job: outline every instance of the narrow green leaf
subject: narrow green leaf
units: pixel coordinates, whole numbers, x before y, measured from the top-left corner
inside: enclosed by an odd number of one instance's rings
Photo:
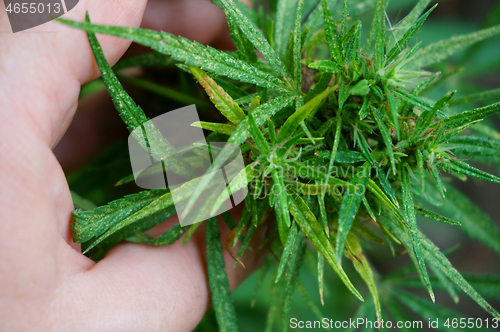
[[[390,90],[388,86],[384,84],[383,86],[386,97],[389,105],[389,109],[392,116],[392,120],[394,127],[396,131],[396,135],[399,142],[400,137],[399,118],[398,109],[396,105],[396,100],[395,100],[393,92],[391,91]]]
[[[248,115],[248,121],[253,139],[261,153],[265,154],[269,153],[270,149],[270,147],[256,123],[251,112]]]
[[[333,19],[329,10],[327,0],[321,0],[322,2],[324,20],[324,24],[326,35],[326,40],[330,51],[333,58],[337,64],[342,65],[344,62],[342,55],[342,48],[337,31],[337,25]]]
[[[387,63],[389,63],[397,57],[401,53],[404,48],[406,48],[408,43],[413,37],[433,10],[436,8],[437,4],[436,4],[417,20],[413,26],[408,29],[401,38],[397,41],[395,46],[388,52],[387,57]]]
[[[396,40],[399,40],[402,36],[406,34],[406,33],[417,21],[424,11],[428,6],[431,0],[419,0],[419,2],[414,6],[410,12],[398,25],[402,29],[396,29],[394,33]]]
[[[290,254],[289,258],[286,264],[286,273],[284,277],[283,302],[282,327],[283,331],[288,331],[292,304],[292,300],[295,290],[296,284],[300,283],[299,276],[300,269],[302,265],[306,247],[305,236],[303,232],[299,230],[297,239],[294,250]]]
[[[455,303],[459,303],[459,297],[456,291],[455,286],[452,281],[443,274],[439,269],[435,267],[431,264],[430,266],[432,270],[444,289],[446,290]]]
[[[228,25],[231,31],[231,37],[241,58],[246,61],[250,63],[258,63],[258,57],[253,45],[248,39],[247,37],[241,30],[237,25],[233,18],[227,16]]]
[[[224,134],[230,136],[236,129],[236,127],[232,125],[228,124],[214,123],[210,122],[198,121],[193,123],[192,122],[191,126],[208,130],[218,133]]]
[[[432,165],[428,166],[428,170],[429,170],[435,182],[443,201],[446,201],[445,194],[447,190],[443,183],[439,174],[439,172],[436,166]]]
[[[288,196],[284,182],[283,175],[279,173],[279,169],[272,169],[272,177],[273,181],[272,185],[275,186],[270,190],[275,190],[276,187],[278,190],[279,206],[280,208],[278,212],[283,218],[288,228],[291,226],[290,216],[288,208]],[[277,191],[273,191],[274,194]]]
[[[385,24],[385,19],[384,15],[385,11],[385,0],[378,0],[375,15],[376,20],[375,21],[376,37],[375,52],[375,56],[374,63],[377,70],[379,70],[383,68],[385,61],[385,49],[386,45]],[[397,123],[394,124],[397,126]]]
[[[389,131],[384,123],[382,115],[378,109],[372,106],[370,106],[372,111],[372,113],[377,124],[382,135],[383,141],[387,148],[387,150],[391,164],[393,174],[396,174],[396,170],[394,154],[392,143],[392,140]]]
[[[493,89],[495,90],[491,90],[472,94],[463,97],[457,98],[449,103],[450,106],[457,106],[487,99],[498,96],[500,95],[500,89]]]
[[[311,114],[320,104],[330,93],[336,89],[334,86],[318,95],[301,107],[288,118],[281,128],[278,134],[277,139],[278,142],[282,142],[286,139],[293,135],[299,126],[301,122],[305,120],[309,114]]]
[[[297,251],[298,244],[303,241],[303,232],[299,231],[296,222],[293,222],[288,235],[287,241],[284,247],[283,252],[281,256],[280,261],[277,272],[275,282],[277,283],[280,279],[284,271],[288,261],[290,255],[293,251]]]
[[[152,52],[119,60],[113,67],[113,71],[118,71],[125,68],[138,67],[165,67],[172,66],[177,62],[169,56],[155,51]]]
[[[203,87],[207,93],[213,103],[220,112],[230,121],[236,125],[238,125],[246,116],[244,112],[234,100],[211,78],[201,69],[193,66],[188,66],[191,71],[198,81]]]
[[[325,184],[328,186],[331,175],[333,164],[335,160],[340,140],[342,125],[342,118],[341,114],[342,112],[340,108],[337,112],[336,120],[337,122],[335,135],[333,145],[331,152],[329,163],[328,172],[327,172]],[[322,196],[324,199],[326,192],[326,188],[323,192]]]
[[[416,213],[422,216],[442,223],[461,226],[461,223],[458,222],[429,210],[422,207],[416,207],[415,210]]]
[[[401,182],[403,198],[403,203],[405,211],[405,216],[409,226],[408,232],[412,243],[413,251],[417,261],[419,273],[425,286],[428,291],[433,302],[435,302],[435,298],[425,264],[424,257],[422,256],[419,235],[419,231],[416,222],[415,210],[409,175],[404,164],[401,170],[402,181]]]
[[[274,39],[275,47],[276,51],[280,54],[284,54],[286,50],[287,46],[288,37],[293,27],[298,0],[278,0],[276,7],[276,17],[274,21]]]
[[[322,305],[324,306],[324,261],[325,259],[321,252],[317,252],[318,261],[317,265],[318,271],[318,283],[320,299]],[[321,207],[321,202],[320,205]]]
[[[231,193],[235,193],[243,188],[247,187],[248,184],[258,175],[257,171],[253,169],[254,165],[253,163],[248,165],[237,174],[231,181],[228,188],[224,189],[220,194],[217,199],[214,203],[212,209],[210,213],[211,215],[215,215],[218,210],[231,194]]]
[[[467,233],[471,238],[476,239],[490,248],[498,255],[500,255],[500,241],[497,240],[500,238],[500,230],[486,213],[483,212],[477,205],[472,202],[464,195],[450,185],[447,192],[447,202],[444,204],[438,207],[441,213],[456,221],[461,223],[461,229]]]
[[[447,172],[455,172],[463,174],[467,176],[474,177],[479,179],[496,183],[500,185],[500,178],[471,166],[464,162],[458,160],[450,159],[449,158],[449,162],[442,163],[438,164],[439,167]]]
[[[500,25],[498,25],[493,27],[468,34],[462,35],[439,41],[429,45],[423,49],[420,50],[415,54],[414,59],[410,65],[413,68],[422,68],[445,59],[454,54],[485,39],[490,38],[499,34],[500,34]]]
[[[145,244],[157,247],[170,245],[174,243],[187,231],[188,227],[182,227],[178,222],[169,230],[165,232],[156,238],[153,237],[145,233],[140,233],[126,239],[128,241],[132,242]]]
[[[229,288],[229,283],[225,268],[225,264],[223,255],[218,223],[216,218],[207,219],[206,232],[207,253],[206,253],[209,284],[212,295],[212,301],[220,331],[237,331],[236,316],[235,310],[232,299],[231,292]]]
[[[290,104],[295,98],[287,95],[283,95],[278,97],[277,97],[253,110],[252,114],[254,118],[255,122],[257,126],[261,126],[270,118],[275,114]],[[228,141],[228,142],[240,145],[249,137],[250,137],[250,133],[248,119],[244,119],[238,126],[235,132],[231,136]]]
[[[363,252],[360,244],[358,239],[354,235],[350,234],[347,239],[347,244],[350,252],[349,257],[353,263],[356,270],[360,275],[368,287],[374,301],[377,320],[382,321],[381,305],[376,284],[374,277],[373,272],[366,257]]]
[[[298,196],[290,200],[290,211],[298,224],[307,237],[323,255],[346,286],[357,298],[363,301],[363,297],[361,295],[352,284],[342,268],[342,267],[337,264],[335,258],[335,250],[326,236],[321,226],[314,215],[301,197]]]
[[[302,66],[301,62],[302,58],[302,48],[301,21],[302,17],[303,7],[304,0],[299,0],[297,7],[295,19],[295,26],[293,34],[293,78],[295,82],[296,91],[300,92],[302,85]]]
[[[449,92],[445,95],[439,99],[433,107],[431,111],[427,111],[422,114],[422,120],[418,121],[410,139],[414,141],[420,139],[423,135],[429,128],[432,124],[435,119],[438,112],[439,111],[445,108],[449,100],[453,97],[457,90]]]
[[[488,138],[469,136],[457,136],[448,140],[446,144],[439,145],[450,151],[456,154],[460,154],[467,155],[467,157],[472,156],[500,157],[500,142]]]
[[[150,204],[157,199],[166,194],[165,190],[152,190],[126,196],[122,199],[116,200],[111,202],[105,206],[98,207],[91,211],[85,211],[78,209],[72,213],[72,220],[71,227],[73,238],[76,243],[82,243],[99,236],[122,220],[126,218]]]
[[[185,235],[182,245],[183,247],[186,245],[190,238],[198,228],[200,225],[201,227],[202,222],[198,222],[198,223],[191,224],[189,227],[185,227],[189,229],[188,230],[186,233],[186,237]]]
[[[459,315],[455,312],[439,305],[431,303],[417,296],[399,289],[392,289],[391,291],[393,296],[397,298],[400,302],[402,304],[417,314],[421,317],[431,321],[435,321],[436,319],[440,321],[440,325],[448,319],[452,320],[453,318],[458,319],[463,318],[463,316]]]
[[[340,32],[340,36],[341,40],[346,36],[347,32],[347,25],[348,7],[348,0],[344,0],[342,12],[341,28]]]
[[[259,51],[275,70],[287,83],[290,87],[291,78],[283,63],[276,52],[272,48],[268,41],[252,21],[248,20],[236,6],[233,0],[220,0],[222,6],[227,16],[232,17],[237,25],[255,47]]]
[[[365,193],[366,186],[369,178],[369,171],[370,167],[367,161],[363,166],[362,170],[357,172],[356,176],[351,179],[351,183],[353,186],[347,188],[346,193],[345,191],[339,213],[339,224],[336,243],[336,256],[337,264],[341,266],[341,260],[343,253],[345,243],[355,217],[359,209],[362,199]],[[362,172],[361,176],[358,175]]]
[[[478,294],[459,272],[453,267],[449,261],[432,242],[420,235],[421,242],[427,259],[433,263],[438,268],[450,279],[477,303],[490,314],[499,319],[500,319],[500,314],[494,309],[491,306],[482,296]]]
[[[144,29],[124,27],[98,25],[82,22],[76,22],[63,19],[56,19],[61,23],[90,32],[106,34],[131,40],[142,45],[149,47],[161,53],[171,55],[173,59],[183,62],[189,65],[203,68],[203,70],[213,72],[217,74],[245,82],[254,84],[276,90],[284,91],[290,90],[290,86],[270,74],[264,72],[249,64],[223,52],[208,46],[204,46],[196,42],[190,41],[182,37],[176,37],[168,33]]]
[[[329,73],[338,73],[342,71],[342,68],[336,62],[329,60],[318,60],[320,61],[316,61],[309,64],[309,68],[315,69],[322,72]],[[329,79],[328,82],[330,81]]]
[[[152,157],[165,163],[166,166],[170,167],[177,173],[183,176],[189,176],[189,172],[191,168],[186,162],[179,158],[170,157],[165,159],[166,154],[173,157],[174,153],[173,149],[168,142],[147,118],[141,108],[137,106],[130,96],[125,91],[107,62],[100,45],[94,33],[87,32],[92,51],[96,60],[104,82],[122,119],[128,127],[129,130],[138,141],[140,145],[148,151]],[[87,13],[86,22],[80,24],[90,24],[90,20]],[[135,131],[139,126],[143,130]],[[147,132],[145,127],[147,125]]]

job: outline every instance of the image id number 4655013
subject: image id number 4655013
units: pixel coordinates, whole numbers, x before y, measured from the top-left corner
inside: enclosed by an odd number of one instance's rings
[[[9,3],[6,8],[6,13],[13,13],[17,14],[22,13],[26,14],[29,13],[33,14],[38,13],[40,14],[45,13],[52,13],[59,14],[63,10],[60,3],[41,3],[34,2],[30,3]]]

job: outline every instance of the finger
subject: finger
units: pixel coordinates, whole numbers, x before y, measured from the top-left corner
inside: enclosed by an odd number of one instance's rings
[[[59,234],[69,234],[68,223],[72,205],[64,174],[49,147],[63,130],[70,118],[78,97],[80,83],[93,77],[97,74],[85,34],[52,22],[23,33],[12,34],[0,33],[0,76],[0,108],[3,116],[0,125],[0,199],[2,206],[0,225],[0,250],[1,254],[0,275],[0,285],[3,303],[25,303],[22,311],[15,305],[1,308],[2,318],[9,317],[13,322],[20,314],[30,312],[39,313],[39,320],[44,313],[36,308],[43,305],[39,300],[50,298],[49,294],[57,287],[60,264],[69,251],[63,249],[68,247]],[[138,25],[145,1],[131,0],[83,1],[70,13],[75,18],[82,19],[86,9],[94,13],[94,17],[104,23],[119,23],[127,25]],[[110,41],[104,45],[108,56],[114,61],[126,49],[127,41]],[[7,16],[1,5],[0,20],[1,29],[5,30]],[[57,225],[67,227],[60,230]]]
[[[2,78],[0,93],[3,97],[3,102],[9,102],[8,107],[12,110],[23,109],[34,121],[41,139],[53,146],[64,132],[72,117],[75,109],[81,84],[97,77],[98,72],[84,32],[72,29],[55,22],[50,22],[24,32],[9,34],[1,34],[2,52],[0,56],[0,70],[8,74]],[[71,19],[84,20],[86,9],[90,12],[93,21],[97,23],[136,26],[140,24],[146,1],[128,0],[117,0],[101,1],[83,0],[65,16]],[[111,63],[115,62],[123,53],[131,42],[125,40],[109,37],[102,37],[102,42],[105,53]],[[0,21],[6,24],[7,20],[4,12]]]
[[[126,243],[117,246],[109,252],[105,259],[83,273],[74,274],[70,283],[66,284],[61,292],[64,301],[71,303],[75,317],[79,317],[80,327],[85,330],[114,331],[132,329],[140,331],[192,331],[201,319],[211,302],[206,269],[206,253],[203,224],[183,248],[181,239],[171,246],[155,248],[149,246]],[[233,268],[234,260],[224,250],[224,257],[231,290],[257,267],[262,254],[259,248],[259,236],[254,236],[253,251],[248,252],[242,257],[247,269],[240,267]],[[220,224],[222,242],[229,231],[227,226]],[[63,321],[71,325],[74,317],[66,317]],[[178,221],[173,218],[167,222],[172,226]],[[79,298],[79,303],[70,302],[70,298]]]

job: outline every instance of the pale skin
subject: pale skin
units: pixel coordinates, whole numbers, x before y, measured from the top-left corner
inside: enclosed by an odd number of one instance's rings
[[[112,249],[104,259],[97,264],[81,254],[73,242],[69,226],[73,204],[63,170],[52,150],[63,136],[75,114],[81,85],[99,76],[85,33],[51,22],[23,33],[0,33],[0,210],[0,331],[192,331],[210,305],[202,229],[183,249],[179,242],[169,247],[154,248],[144,245],[123,243]],[[148,7],[143,26],[167,31],[206,43],[225,31],[224,14],[207,0],[156,0]],[[82,21],[87,9],[94,23],[115,25],[140,26],[146,6],[146,0],[80,0],[80,4],[64,17]],[[115,63],[129,46],[129,41],[99,35],[105,55],[111,64]],[[240,268],[232,269],[233,259],[225,252],[228,276],[233,290],[248,272]],[[10,31],[4,7],[0,5],[0,31]],[[250,256],[245,262],[251,267],[256,261]],[[177,221],[169,220],[165,228]],[[83,136],[79,144],[86,142]]]

